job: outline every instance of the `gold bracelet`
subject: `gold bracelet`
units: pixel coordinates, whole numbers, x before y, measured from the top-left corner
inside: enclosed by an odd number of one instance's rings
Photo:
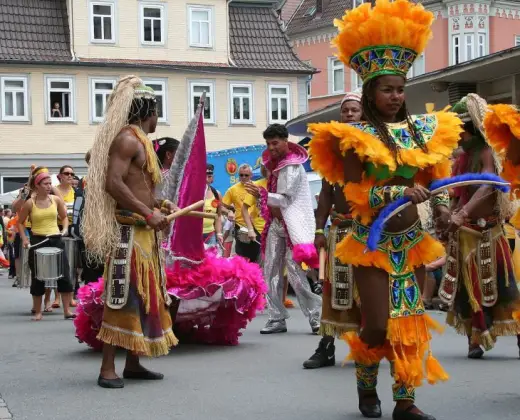
[[[322,235],[324,234],[324,230],[322,229],[316,229],[315,234],[315,235],[322,234]]]

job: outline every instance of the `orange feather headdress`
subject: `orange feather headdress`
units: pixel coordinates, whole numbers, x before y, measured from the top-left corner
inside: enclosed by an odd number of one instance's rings
[[[422,5],[413,3],[407,0],[377,0],[374,8],[370,3],[366,3],[346,13],[341,20],[336,19],[334,23],[340,32],[332,42],[338,49],[338,58],[355,71],[364,82],[375,77],[383,75],[400,75],[405,77],[416,58],[425,50],[427,43],[432,36],[431,26],[434,19],[434,14],[426,10]]]

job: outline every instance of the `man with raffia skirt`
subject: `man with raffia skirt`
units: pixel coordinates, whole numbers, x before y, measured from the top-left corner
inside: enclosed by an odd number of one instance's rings
[[[444,235],[448,240],[447,255],[447,263],[439,293],[440,299],[450,307],[446,322],[457,330],[456,331],[468,337],[468,359],[481,359],[485,350],[491,350],[499,336],[517,336],[518,347],[520,347],[520,322],[514,319],[513,312],[520,309],[520,295],[516,282],[512,257],[508,242],[504,234],[503,222],[511,217],[512,209],[511,202],[507,194],[494,190],[490,185],[458,187],[454,189],[454,201],[451,206],[452,214],[443,221]],[[457,113],[465,124],[460,143],[463,151],[456,160],[453,170],[453,175],[461,175],[467,173],[500,173],[502,168],[502,160],[489,143],[489,134],[493,134],[492,129],[489,133],[484,130],[483,121],[488,110],[487,101],[475,94],[469,94],[453,106],[452,110]]]
[[[304,368],[311,369],[335,365],[335,349],[334,340],[349,331],[359,331],[360,325],[360,312],[355,301],[353,276],[351,266],[342,264],[335,256],[336,245],[352,230],[352,217],[350,207],[343,193],[341,185],[337,184],[332,185],[323,179],[318,201],[318,206],[316,214],[316,222],[315,245],[318,252],[322,248],[327,250],[326,274],[323,288],[320,333],[323,336],[314,354],[303,363]],[[340,108],[340,119],[342,123],[359,122],[362,117],[361,92],[348,92],[342,100]],[[332,218],[328,239],[325,238],[324,230],[328,217]]]
[[[445,255],[444,247],[421,228],[417,205],[430,199],[429,185],[433,180],[450,177],[450,156],[458,144],[462,123],[455,113],[441,112],[412,116],[407,111],[404,88],[407,74],[414,61],[423,51],[432,35],[431,28],[434,16],[421,5],[407,0],[377,0],[375,7],[367,3],[347,12],[342,19],[335,22],[340,32],[333,42],[338,51],[337,57],[355,71],[363,81],[362,105],[364,122],[343,124],[337,122],[310,124],[309,130],[313,136],[309,146],[312,167],[330,183],[344,185],[343,191],[352,210],[353,230],[336,246],[336,257],[344,264],[351,264],[360,302],[362,328],[360,333],[347,332],[343,337],[352,350],[348,358],[355,360],[359,405],[362,415],[371,418],[382,417],[381,403],[376,389],[379,363],[385,356],[390,362],[394,384],[392,388],[394,401],[393,420],[433,420],[433,416],[423,413],[415,404],[415,389],[426,380],[430,383],[447,380],[448,376],[438,361],[433,357],[430,346],[431,331],[441,329],[439,325],[425,313],[419,286],[425,277],[425,265]],[[368,235],[374,219],[384,207],[403,197],[409,197],[412,204],[389,220],[374,251],[368,251]],[[448,212],[447,191],[440,197],[431,198],[435,219]]]
[[[109,254],[105,272],[105,304],[102,324],[97,338],[103,342],[103,358],[97,385],[105,388],[124,388],[124,383],[115,370],[115,354],[117,346],[126,349],[127,355],[123,378],[141,380],[163,380],[162,374],[149,371],[140,364],[139,356],[163,356],[178,342],[172,331],[172,323],[168,308],[170,301],[165,288],[165,278],[160,256],[160,232],[168,226],[168,221],[159,209],[166,207],[173,211],[173,204],[169,202],[159,203],[155,197],[155,186],[161,182],[161,172],[152,143],[146,134],[154,132],[157,124],[157,105],[154,91],[135,76],[126,76],[119,81],[109,98],[104,122],[98,129],[91,153],[91,158],[87,176],[88,198],[85,203],[83,227],[85,245],[90,258],[102,263]]]

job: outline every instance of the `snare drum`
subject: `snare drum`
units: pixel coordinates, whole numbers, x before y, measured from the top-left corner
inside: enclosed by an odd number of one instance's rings
[[[65,250],[65,254],[67,257],[69,267],[69,271],[68,276],[70,280],[74,285],[76,277],[76,271],[78,264],[78,242],[74,238],[68,237],[62,238],[64,245]]]
[[[35,250],[35,261],[36,279],[44,282],[46,288],[57,288],[57,281],[63,277],[63,249],[52,247],[43,247]]]

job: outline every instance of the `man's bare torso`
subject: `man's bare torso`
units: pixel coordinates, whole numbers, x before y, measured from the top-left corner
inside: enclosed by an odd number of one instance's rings
[[[120,133],[115,139],[110,151],[109,169],[115,165],[117,170],[120,165],[123,173],[127,172],[123,177],[123,182],[137,199],[146,205],[152,210],[155,204],[154,187],[151,174],[146,169],[146,155],[144,146],[131,129],[125,128]],[[125,206],[121,206],[118,202],[118,208],[122,208]]]

